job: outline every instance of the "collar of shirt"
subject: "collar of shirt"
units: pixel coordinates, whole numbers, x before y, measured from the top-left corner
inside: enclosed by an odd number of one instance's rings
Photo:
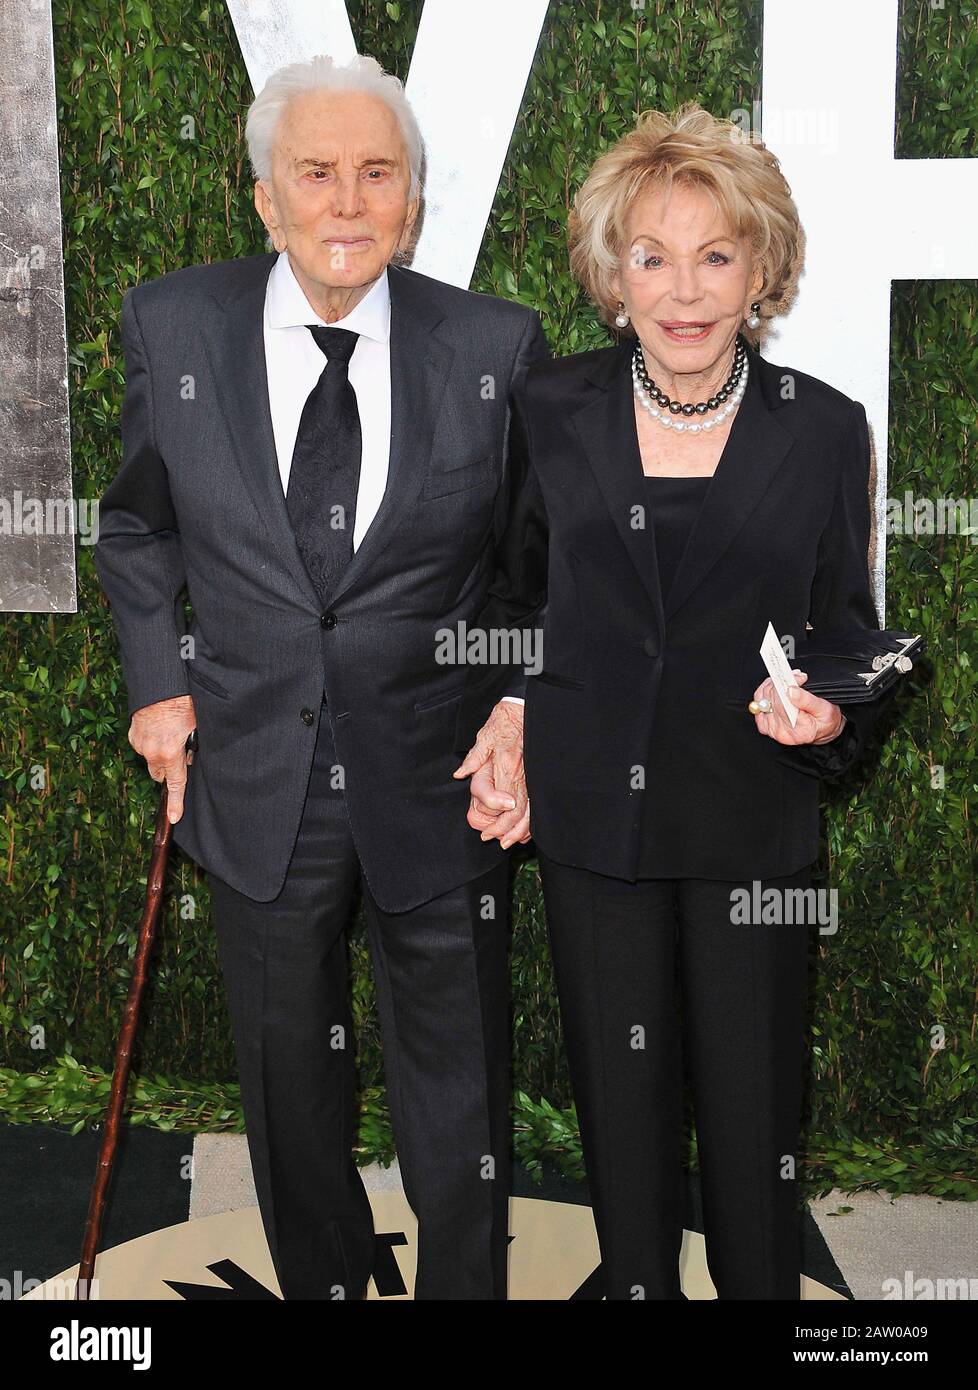
[[[373,341],[385,344],[390,338],[390,290],[386,267],[364,296],[346,316],[328,325],[311,306],[291,267],[287,251],[282,251],[269,276],[266,299],[267,321],[271,328],[292,328],[316,324],[345,328]]]

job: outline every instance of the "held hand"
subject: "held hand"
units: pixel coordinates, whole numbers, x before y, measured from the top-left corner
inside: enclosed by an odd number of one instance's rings
[[[808,679],[807,674],[795,668],[793,673],[799,682],[799,687],[789,687],[788,696],[798,709],[798,718],[793,729],[770,679],[766,679],[756,690],[753,699],[758,702],[766,698],[771,707],[769,711],[755,714],[756,730],[782,744],[793,745],[826,743],[838,737],[846,721],[840,707],[804,690],[802,683]]]
[[[157,782],[165,781],[167,786],[167,816],[171,824],[179,821],[183,814],[188,765],[194,754],[185,750],[186,738],[197,725],[192,697],[185,695],[157,702],[137,710],[133,714],[128,735],[129,741],[136,752],[145,758],[150,776]]]
[[[480,831],[482,840],[499,839],[502,848],[508,849],[513,843],[529,841],[529,810],[523,767],[523,705],[501,700],[494,708],[485,724],[478,732],[475,743],[453,775],[457,779],[471,775],[471,800],[466,822],[474,829]]]

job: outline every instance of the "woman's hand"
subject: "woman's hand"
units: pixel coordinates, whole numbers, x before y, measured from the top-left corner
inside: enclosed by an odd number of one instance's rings
[[[480,832],[482,841],[498,838],[503,849],[529,841],[529,808],[523,764],[523,704],[500,700],[484,726],[479,730],[475,743],[452,776],[458,779],[469,775],[471,798],[467,821],[472,828]]]
[[[785,745],[820,744],[832,741],[841,733],[846,721],[839,706],[806,691],[801,685],[807,678],[807,674],[795,668],[793,672],[800,686],[788,688],[788,696],[798,709],[798,718],[793,729],[769,677],[754,692],[754,700],[768,699],[771,709],[754,715],[757,731]]]

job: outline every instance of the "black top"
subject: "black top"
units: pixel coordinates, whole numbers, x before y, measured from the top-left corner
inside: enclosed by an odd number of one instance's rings
[[[653,525],[661,591],[664,602],[667,597],[691,530],[705,498],[712,476],[679,477],[664,475],[645,475],[647,481],[648,507]]]
[[[687,773],[686,744],[663,726],[663,721],[653,719],[648,774],[654,782],[657,794],[644,799],[638,873],[640,877],[668,876],[669,868],[681,853],[674,841],[689,834],[689,826],[676,827],[671,811],[672,799],[667,789],[673,789]],[[646,475],[648,507],[653,522],[661,592],[665,602],[695,520],[703,504],[712,476],[683,477]]]

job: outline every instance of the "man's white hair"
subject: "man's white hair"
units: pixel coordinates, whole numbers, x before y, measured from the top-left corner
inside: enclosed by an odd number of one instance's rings
[[[377,97],[389,107],[398,121],[408,156],[410,175],[409,200],[417,195],[420,185],[423,154],[423,140],[414,114],[404,92],[403,84],[395,75],[386,73],[378,61],[371,56],[357,55],[347,65],[337,64],[329,55],[317,55],[309,60],[286,65],[273,72],[248,110],[245,132],[249,158],[256,179],[270,179],[275,133],[286,106],[295,97],[312,91],[358,91]]]

